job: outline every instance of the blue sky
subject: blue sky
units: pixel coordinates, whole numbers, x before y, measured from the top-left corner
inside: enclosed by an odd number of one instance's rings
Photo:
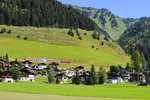
[[[113,13],[119,16],[120,17],[125,18],[129,17],[133,18],[146,17],[150,17],[150,0],[57,0],[65,4],[69,4],[76,5],[83,7],[88,7],[101,8],[105,8],[109,10]]]

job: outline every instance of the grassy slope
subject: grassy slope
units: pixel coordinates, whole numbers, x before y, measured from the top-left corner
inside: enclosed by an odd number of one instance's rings
[[[104,41],[103,36],[101,36],[101,40],[93,40],[90,35],[94,32],[86,32],[89,34],[85,36],[82,34],[86,31],[82,30],[79,30],[80,33],[83,39],[84,40],[79,40],[76,35],[74,38],[67,35],[68,29],[63,29],[45,28],[25,27],[2,26],[0,26],[0,28],[4,27],[12,30],[12,33],[9,35],[6,33],[0,36],[0,55],[5,55],[3,54],[8,53],[10,57],[16,58],[20,58],[33,57],[40,58],[61,59],[70,60],[74,61],[74,65],[73,67],[79,64],[88,66],[94,63],[98,65],[103,65],[118,64],[125,65],[128,60],[129,62],[129,57],[123,53],[123,51],[115,44],[110,41],[111,42]],[[27,35],[29,40],[23,40],[22,38]],[[38,40],[40,39],[45,40],[50,40],[50,42],[44,41],[46,42],[42,42]],[[21,35],[21,39],[17,39],[16,37],[17,35]],[[104,46],[100,45],[103,40],[105,45]],[[91,47],[93,44],[95,47],[93,50]],[[68,63],[68,67],[70,66]],[[95,49],[98,48],[98,50]],[[70,42],[65,42],[68,41]]]
[[[59,95],[70,96],[90,97],[97,97],[114,98],[120,98],[137,99],[150,99],[149,90],[150,92],[150,87],[142,86],[138,86],[135,84],[111,84],[97,85],[93,86],[79,85],[66,85],[48,84],[42,82],[47,82],[47,79],[37,78],[36,77],[36,82],[19,82],[10,84],[8,83],[0,83],[0,91],[18,92],[24,93],[41,94]]]

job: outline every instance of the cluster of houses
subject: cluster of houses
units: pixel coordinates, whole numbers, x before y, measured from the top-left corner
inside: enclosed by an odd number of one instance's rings
[[[11,71],[12,67],[20,67],[20,72],[21,74],[19,80],[22,81],[28,81],[35,82],[34,77],[48,77],[49,67],[53,67],[56,73],[56,76],[59,82],[59,83],[64,84],[62,83],[67,83],[68,78],[73,78],[73,75],[74,77],[76,71],[75,68],[61,69],[59,68],[59,64],[55,62],[53,62],[49,64],[43,63],[35,64],[28,60],[23,61],[19,62],[17,60],[9,62],[5,61],[4,59],[0,59],[0,79],[2,79],[2,81],[6,82],[10,82],[10,83],[14,82],[12,73]],[[80,66],[78,67],[77,67],[81,74],[83,72],[84,68]],[[40,73],[42,70],[46,70],[45,71],[44,75],[40,75],[42,74]]]
[[[26,60],[21,62],[18,62],[17,60],[9,62],[9,63],[2,59],[0,59],[0,79],[5,82],[14,82],[13,77],[11,70],[11,68],[15,66],[19,66],[21,67],[20,70],[21,74],[19,80],[22,81],[29,81],[33,82],[36,80],[33,78],[38,77],[48,77],[49,67],[53,67],[56,73],[56,76],[58,83],[63,84],[67,83],[67,80],[74,77],[76,73],[76,70],[78,70],[81,77],[82,81],[86,80],[90,74],[90,72],[83,69],[85,68],[81,66],[75,67],[77,68],[60,69],[59,67],[59,63],[53,62],[49,64],[44,63],[34,64],[30,61]],[[119,76],[119,74],[116,76],[109,78],[107,82],[111,84],[118,83],[122,83],[124,79],[126,81],[124,82],[132,83],[137,82],[142,85],[150,85],[150,72],[146,70],[141,71],[137,72],[130,72],[124,69],[122,69],[123,76]],[[45,70],[44,76],[39,73],[43,70]]]

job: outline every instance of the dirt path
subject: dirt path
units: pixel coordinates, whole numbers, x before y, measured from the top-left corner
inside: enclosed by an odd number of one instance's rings
[[[132,99],[117,99],[105,98],[101,98],[87,97],[79,97],[65,96],[50,95],[35,94],[31,94],[19,93],[5,92],[0,92],[0,100],[134,100]]]

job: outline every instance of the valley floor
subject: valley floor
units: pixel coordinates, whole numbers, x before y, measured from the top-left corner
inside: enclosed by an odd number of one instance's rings
[[[14,100],[137,100],[135,99],[116,99],[106,98],[102,98],[88,97],[80,97],[66,96],[51,95],[34,94],[30,94],[20,93],[6,92],[0,92],[0,100],[11,100],[9,99]]]

